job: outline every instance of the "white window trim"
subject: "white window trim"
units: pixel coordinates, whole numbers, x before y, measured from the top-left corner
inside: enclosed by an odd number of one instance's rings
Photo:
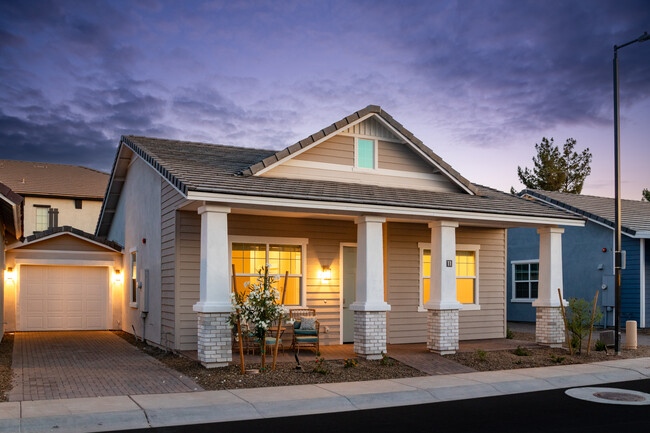
[[[479,265],[480,261],[479,257],[480,245],[476,244],[456,244],[456,251],[474,251],[476,260],[475,267],[476,272],[474,290],[475,288],[474,298],[475,302],[471,304],[461,304],[461,310],[468,311],[480,311],[481,309],[479,297],[480,292],[479,287]],[[418,312],[426,312],[427,310],[423,305],[423,254],[424,249],[431,249],[431,243],[418,242],[419,254],[419,267],[418,284],[419,288],[418,292],[419,296]],[[454,268],[456,265],[454,257]]]
[[[375,172],[378,168],[378,139],[375,137],[372,138],[363,136],[354,136],[354,167],[353,171],[368,172]],[[358,147],[358,139],[373,141],[374,147],[373,151],[374,163],[374,167],[372,168],[358,167],[358,154],[359,156]]]
[[[232,235],[229,238],[228,249],[229,247],[229,268],[232,269],[232,243],[264,244],[268,245],[272,244],[281,245],[301,245],[301,270],[302,274],[301,279],[300,295],[301,303],[298,305],[285,306],[285,308],[307,308],[307,293],[306,289],[307,273],[307,252],[308,238],[274,237],[246,236]],[[230,286],[230,292],[233,290],[231,277]],[[273,275],[279,276],[278,273]]]
[[[537,298],[516,298],[515,275],[515,265],[520,264],[532,264],[536,263],[539,264],[539,259],[531,259],[527,260],[517,260],[511,261],[511,303],[530,303],[534,302]],[[539,278],[537,281],[539,282]],[[528,280],[529,282],[532,280]]]
[[[133,285],[131,281],[135,276],[136,284],[136,290],[137,288],[137,279],[138,281],[137,275],[134,276],[132,275],[133,269],[132,253],[136,253],[136,274],[139,267],[138,260],[139,262],[139,255],[137,251],[137,247],[132,247],[129,251],[128,259],[129,261],[129,307],[137,309],[138,305],[137,299],[138,299],[137,293],[137,289],[135,295],[136,302],[132,302],[133,296]]]

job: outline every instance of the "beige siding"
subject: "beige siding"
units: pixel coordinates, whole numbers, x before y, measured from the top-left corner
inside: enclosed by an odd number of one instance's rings
[[[382,138],[390,140],[400,140],[396,136],[383,125],[373,116],[361,122],[356,124],[344,131],[345,133],[353,135],[358,135]]]
[[[388,315],[389,341],[394,344],[427,341],[426,313],[417,311],[420,300],[420,262],[418,242],[430,243],[430,231],[425,224],[389,223],[388,228],[388,301],[391,306],[391,311]],[[460,311],[460,340],[490,338],[501,338],[505,336],[505,264],[506,238],[505,229],[458,228],[457,233],[457,244],[480,244],[479,259],[479,300],[481,308],[479,311]]]
[[[175,300],[176,292],[175,288],[176,278],[176,228],[177,220],[176,216],[179,205],[185,201],[182,195],[167,182],[161,178],[161,344],[167,347],[176,348],[175,330],[176,326],[175,317]]]
[[[352,137],[337,135],[298,155],[294,159],[299,160],[311,161],[343,165],[352,167],[354,164],[354,138]]]
[[[426,173],[439,172],[434,167],[426,162],[422,157],[418,155],[407,145],[403,143],[398,143],[379,140],[378,145],[378,168],[383,169],[397,170],[409,172]]]
[[[309,219],[294,219],[230,214],[228,220],[230,235],[246,236],[308,238],[306,257],[306,273],[305,277],[307,307],[316,309],[321,326],[321,344],[338,344],[340,337],[339,251],[341,242],[356,242],[356,225],[350,221],[340,221]],[[200,217],[195,213],[179,212],[179,244],[180,248],[178,256],[179,283],[178,304],[176,310],[180,318],[178,334],[181,350],[196,350],[196,334],[197,330],[196,313],[192,311],[192,307],[199,299],[200,221]],[[325,266],[331,267],[332,277],[330,283],[322,284],[317,272]],[[329,332],[325,332],[325,327],[329,328]]]

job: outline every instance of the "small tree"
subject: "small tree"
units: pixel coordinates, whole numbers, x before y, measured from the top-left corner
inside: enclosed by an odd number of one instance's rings
[[[644,200],[650,202],[650,190],[649,190],[646,188],[644,188],[642,192],[642,201]]]
[[[586,178],[591,172],[590,164],[592,159],[592,155],[587,148],[580,153],[573,151],[577,141],[572,138],[567,139],[563,146],[562,152],[554,143],[554,139],[543,137],[541,143],[535,145],[537,154],[533,159],[534,166],[532,170],[528,168],[523,169],[518,166],[517,171],[519,179],[527,188],[580,194]],[[512,193],[515,188],[511,188]]]
[[[584,299],[578,298],[570,298],[567,313],[567,327],[571,336],[571,341],[567,342],[577,349],[580,354],[583,340],[588,334],[591,326],[591,316],[593,305]],[[602,313],[599,307],[597,308],[594,318],[594,323],[599,322],[602,318]]]

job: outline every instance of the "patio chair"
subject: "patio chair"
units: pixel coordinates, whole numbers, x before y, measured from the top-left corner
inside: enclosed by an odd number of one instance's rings
[[[295,320],[293,330],[292,349],[299,351],[301,347],[305,347],[314,348],[317,355],[320,351],[319,330],[320,326],[318,320],[315,320],[313,329],[306,329],[302,328],[302,322],[301,318],[305,317],[306,318],[311,317],[316,318],[316,309],[303,308],[299,309],[290,309],[290,318]]]

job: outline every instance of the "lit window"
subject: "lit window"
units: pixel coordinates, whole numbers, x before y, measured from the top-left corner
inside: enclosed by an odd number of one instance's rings
[[[284,286],[284,274],[289,271],[284,305],[301,305],[302,269],[302,246],[298,245],[263,244],[232,243],[232,261],[237,275],[236,282],[238,290],[243,290],[245,282],[255,283],[259,275],[257,271],[267,263],[270,263],[270,274],[277,278],[276,288],[281,291]]]
[[[36,209],[36,222],[35,231],[46,231],[49,227],[49,207],[39,207],[34,208]]]
[[[536,299],[538,295],[539,267],[538,261],[532,261],[528,262],[520,262],[512,263],[513,281],[513,299],[520,300],[526,300],[530,301]]]
[[[456,250],[456,285],[457,301],[463,304],[476,304],[478,292],[476,271],[478,262],[478,250]],[[422,304],[426,304],[429,300],[431,269],[431,249],[422,249]]]
[[[132,281],[131,287],[130,302],[134,304],[137,302],[137,276],[136,255],[135,251],[131,253],[131,283]]]
[[[375,141],[367,139],[357,139],[357,167],[375,169]]]

